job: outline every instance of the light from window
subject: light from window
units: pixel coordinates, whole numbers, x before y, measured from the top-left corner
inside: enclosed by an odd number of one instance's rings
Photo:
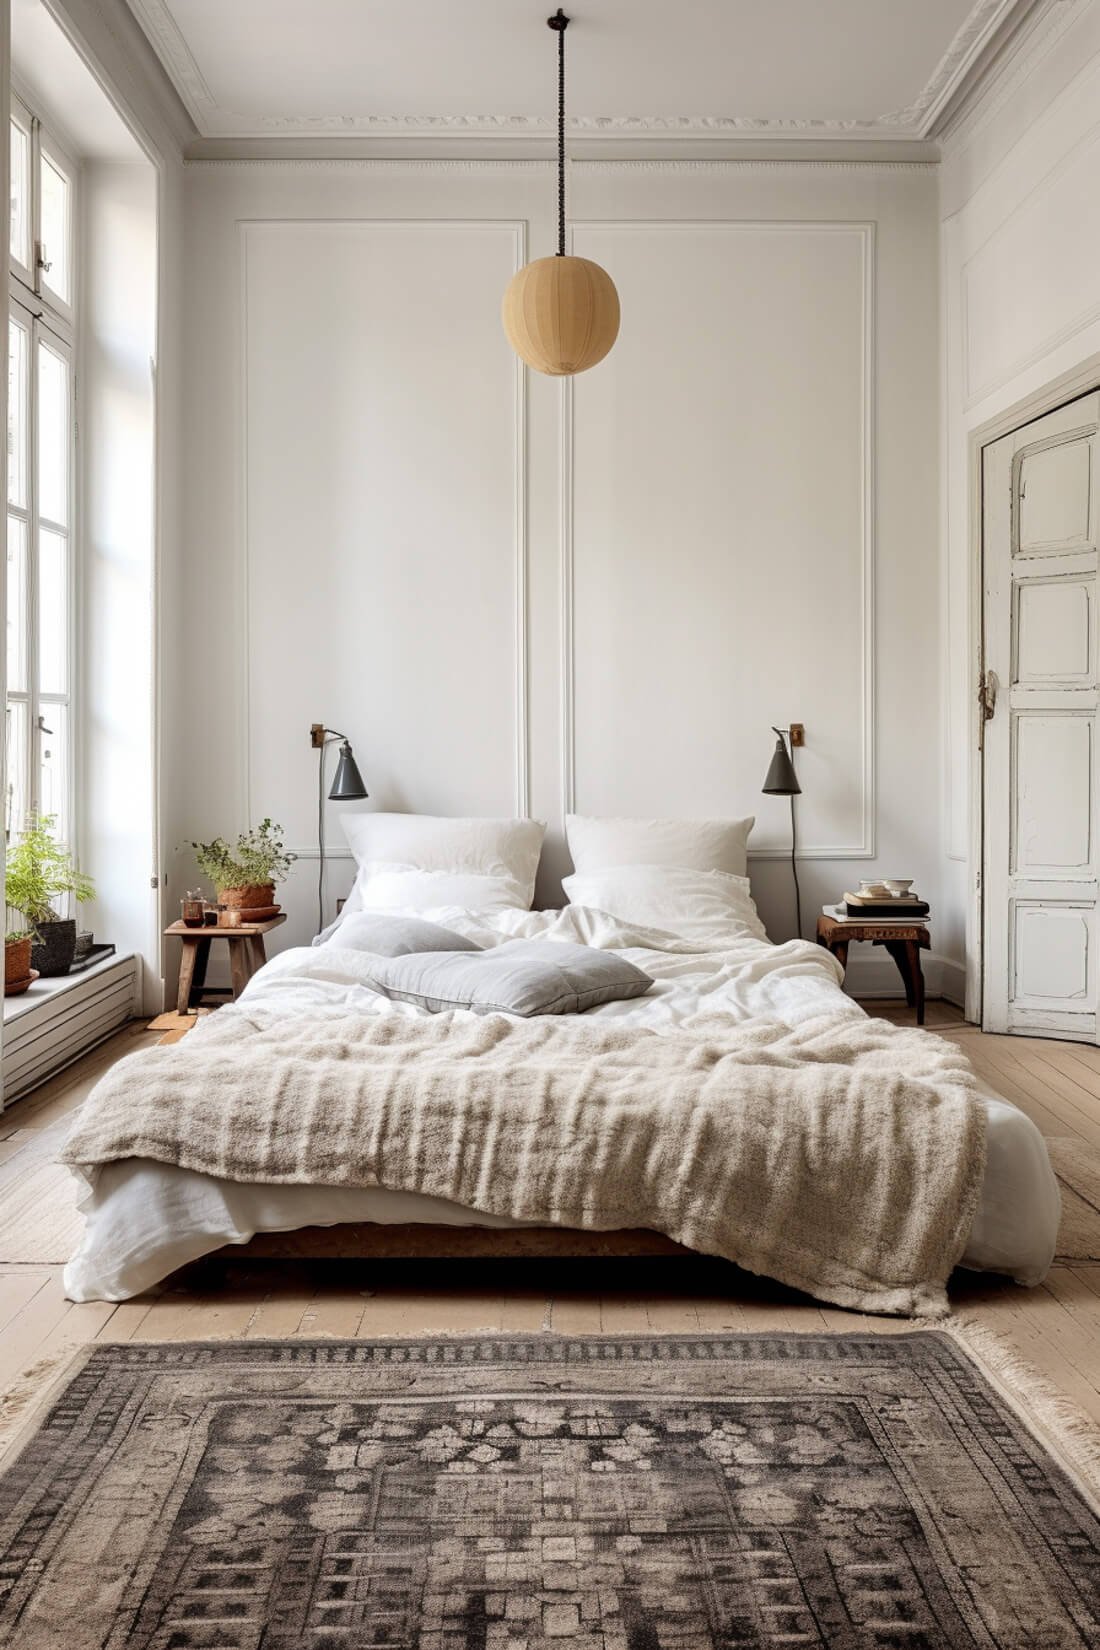
[[[20,509],[27,509],[27,433],[26,422],[28,335],[26,328],[12,320],[9,327],[8,424],[8,503]]]
[[[39,591],[39,690],[42,695],[65,695],[68,691],[68,545],[65,536],[43,528],[40,533],[38,569]]]
[[[28,689],[28,677],[25,617],[28,603],[26,524],[18,518],[9,516],[7,534],[7,672],[9,692],[26,693]]]
[[[70,188],[68,179],[43,150],[40,159],[41,200],[40,205],[40,255],[43,261],[41,272],[43,286],[47,287],[64,303],[70,303]]]
[[[39,814],[54,817],[54,833],[60,842],[69,841],[70,825],[68,813],[68,706],[58,703],[42,702],[39,720],[41,764],[39,786]]]
[[[10,172],[11,190],[10,253],[25,269],[29,269],[31,260],[30,253],[31,228],[30,219],[30,163],[31,149],[30,132],[13,119],[10,125]]]
[[[28,704],[24,701],[9,700],[6,711],[7,794],[5,800],[5,827],[7,840],[11,841],[25,826],[29,803],[26,788],[28,768]]]
[[[38,499],[39,516],[64,528],[68,523],[69,441],[69,371],[67,362],[45,343],[40,341],[38,347]]]

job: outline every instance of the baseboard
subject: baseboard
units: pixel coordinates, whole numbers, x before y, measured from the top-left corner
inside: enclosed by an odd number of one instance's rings
[[[898,970],[892,959],[878,951],[873,954],[858,954],[853,946],[846,972],[844,986],[846,992],[853,997],[863,998],[904,1000],[905,990]],[[965,999],[965,969],[962,964],[931,951],[922,953],[922,968],[927,998],[943,997],[960,1007]]]
[[[964,962],[945,957],[940,959],[941,977],[941,996],[961,1009],[965,1009],[966,989],[966,970]]]

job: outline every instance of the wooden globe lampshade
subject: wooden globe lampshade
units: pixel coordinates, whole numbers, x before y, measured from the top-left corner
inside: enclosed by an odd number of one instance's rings
[[[564,36],[569,20],[560,8],[547,22],[558,35],[558,250],[556,255],[533,260],[515,274],[505,292],[502,305],[502,324],[511,347],[531,368],[551,376],[569,376],[586,370],[605,358],[617,339],[620,321],[620,305],[615,285],[605,270],[593,261],[565,253]]]
[[[619,298],[613,281],[602,267],[588,259],[563,254],[536,259],[517,272],[507,287],[502,304],[503,328],[513,349],[530,367],[550,376],[567,376],[587,370],[606,357],[617,338],[620,320]]]

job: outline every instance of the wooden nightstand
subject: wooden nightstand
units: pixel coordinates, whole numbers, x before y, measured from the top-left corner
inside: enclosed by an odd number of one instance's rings
[[[180,938],[183,943],[177,999],[177,1013],[185,1014],[200,1004],[205,994],[238,997],[253,974],[266,962],[265,935],[286,921],[286,913],[280,913],[274,917],[258,923],[243,923],[238,927],[217,926],[189,927],[176,920],[164,930],[166,936]],[[205,979],[211,944],[215,939],[229,942],[232,987],[230,992],[206,988]]]
[[[916,1009],[916,1025],[923,1025],[925,1016],[925,990],[919,951],[930,948],[929,928],[918,922],[876,923],[842,922],[822,914],[817,919],[817,942],[826,948],[846,967],[849,941],[862,941],[884,946],[893,958],[901,975],[908,1005]]]

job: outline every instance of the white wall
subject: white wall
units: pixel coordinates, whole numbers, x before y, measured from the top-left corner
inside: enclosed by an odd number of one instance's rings
[[[940,891],[936,179],[933,169],[900,165],[592,162],[574,166],[571,201],[576,249],[605,263],[623,295],[623,334],[607,361],[571,386],[521,373],[499,330],[499,297],[514,267],[552,246],[553,172],[541,162],[214,162],[187,167],[185,550],[172,572],[176,624],[164,634],[163,806],[166,848],[274,815],[302,857],[286,893],[288,943],[314,931],[316,768],[307,727],[319,719],[350,734],[375,807],[447,812],[534,813],[552,826],[540,899],[560,899],[562,812],[757,813],[753,885],[773,937],[792,931],[786,803],[759,795],[776,723],[805,722],[800,812],[805,922],[861,874],[912,874],[934,900]],[[194,872],[183,851],[171,866],[170,908]],[[347,860],[333,866],[329,902],[351,882]],[[897,980],[874,959],[862,984]],[[330,806],[328,837],[339,853],[343,839]]]
[[[155,170],[150,163],[116,164],[89,162],[82,169],[83,266],[79,375],[81,502],[81,687],[79,697],[80,858],[83,865],[94,868],[97,897],[82,913],[82,921],[119,948],[139,953],[151,984],[159,980],[159,903],[150,882],[156,867],[154,770],[154,730],[155,362],[157,346],[157,195]]]
[[[1100,0],[1065,0],[1046,9],[991,87],[945,144],[941,174],[944,317],[944,611],[941,632],[946,686],[944,757],[944,920],[940,939],[952,956],[963,957],[977,865],[971,862],[970,742],[974,723],[977,664],[972,643],[972,581],[977,555],[971,519],[971,434],[1005,420],[1014,408],[1053,385],[1065,396],[1100,382]]]

